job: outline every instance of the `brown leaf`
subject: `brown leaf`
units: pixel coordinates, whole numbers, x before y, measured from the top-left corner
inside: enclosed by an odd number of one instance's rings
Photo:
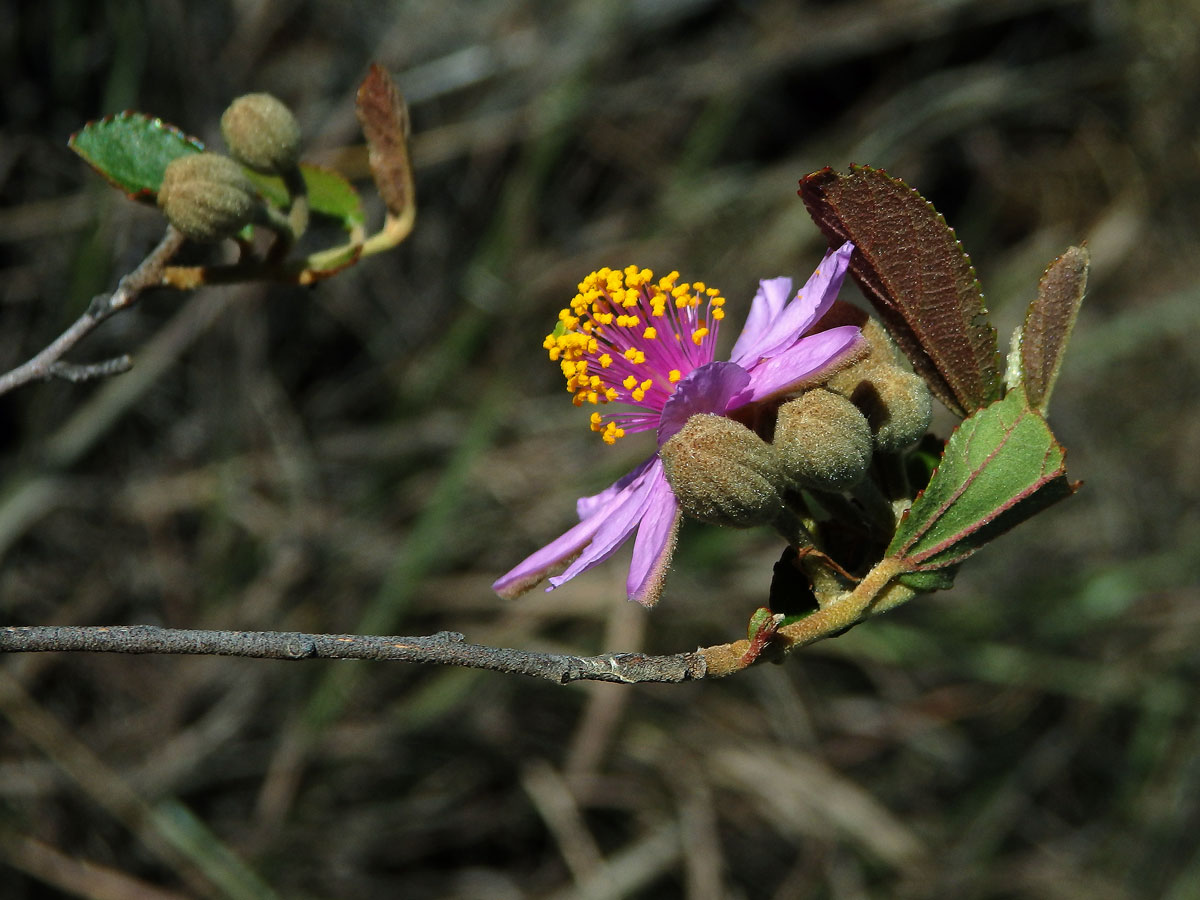
[[[851,240],[857,249],[851,261],[850,273],[873,304],[884,324],[938,398],[961,417],[994,401],[1000,394],[1000,365],[995,332],[987,318],[982,293],[969,257],[942,216],[916,191],[881,170],[852,165],[849,175],[840,175],[828,167],[801,179],[799,193],[813,218],[832,245]]]
[[[397,218],[412,214],[415,204],[412,175],[407,145],[409,121],[405,102],[395,82],[383,67],[373,63],[358,90],[356,100],[356,113],[367,141],[369,162],[374,180],[389,213]]]
[[[1089,259],[1088,251],[1081,247],[1071,247],[1048,266],[1040,280],[1036,299],[1030,305],[1022,328],[1020,346],[1022,378],[1031,407],[1044,414],[1060,368],[1063,355],[1077,316],[1086,288]]]

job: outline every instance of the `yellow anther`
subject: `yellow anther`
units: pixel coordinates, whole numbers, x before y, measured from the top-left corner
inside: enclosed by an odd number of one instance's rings
[[[620,402],[645,403],[657,380],[628,374],[630,366],[643,366],[658,350],[648,342],[673,339],[681,344],[687,337],[701,347],[724,315],[725,298],[703,282],[682,283],[676,270],[655,281],[652,270],[631,265],[619,270],[603,267],[591,273],[578,284],[578,292],[566,307],[559,311],[557,326],[543,341],[543,350],[560,366],[574,405]],[[589,418],[590,427],[610,445],[625,434],[624,429],[594,413]],[[662,375],[672,387],[682,381],[687,369],[671,369]],[[608,371],[615,367],[619,352],[627,364],[624,377]],[[706,311],[702,316],[697,308],[706,303]],[[673,304],[679,312],[673,312],[667,304]]]
[[[605,443],[614,444],[617,440],[625,435],[625,431],[612,422],[608,422],[603,431],[602,439]]]

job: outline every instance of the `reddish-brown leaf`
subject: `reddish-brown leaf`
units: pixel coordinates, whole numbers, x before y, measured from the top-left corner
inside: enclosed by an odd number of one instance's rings
[[[407,141],[409,126],[406,104],[396,84],[384,68],[377,64],[372,64],[357,93],[356,112],[368,145],[369,164],[378,190],[390,214],[398,218],[410,213],[415,201]]]
[[[1086,288],[1089,259],[1088,251],[1080,247],[1071,247],[1048,266],[1040,281],[1036,299],[1031,303],[1022,329],[1020,346],[1022,378],[1031,407],[1044,414],[1060,368],[1064,351],[1075,322]]]
[[[987,318],[982,292],[969,258],[942,216],[916,191],[880,170],[854,165],[846,176],[827,167],[801,180],[799,193],[816,223],[833,245],[850,239],[857,247],[849,270],[897,342],[942,402],[961,417],[994,401],[1000,395],[1001,371],[995,332]]]

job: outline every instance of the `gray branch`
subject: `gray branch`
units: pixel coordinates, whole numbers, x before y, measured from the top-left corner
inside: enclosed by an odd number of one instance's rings
[[[144,290],[161,284],[167,263],[185,241],[181,233],[169,226],[161,241],[137,267],[120,280],[114,293],[95,296],[85,312],[51,343],[25,363],[0,376],[0,395],[31,381],[60,377],[75,381],[117,374],[129,370],[129,360],[126,356],[91,366],[78,366],[61,361],[63,356],[107,318],[135,304]]]
[[[132,358],[128,355],[122,355],[105,361],[89,364],[76,364],[63,361],[59,361],[48,367],[48,376],[61,378],[75,383],[108,377],[129,371],[133,366]]]
[[[86,651],[91,652],[215,655],[288,660],[321,659],[368,659],[451,665],[539,677],[562,684],[586,679],[621,683],[674,682],[703,678],[707,672],[704,657],[698,652],[661,656],[621,653],[587,657],[532,652],[467,643],[460,633],[440,632],[430,636],[410,637],[168,629],[145,625],[124,626],[8,626],[0,628],[0,652]]]

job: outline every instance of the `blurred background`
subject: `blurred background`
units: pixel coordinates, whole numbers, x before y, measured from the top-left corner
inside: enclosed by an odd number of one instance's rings
[[[1200,670],[1200,413],[1200,276],[1200,4],[1186,0],[951,0],[567,2],[47,2],[5,5],[0,41],[0,371],[31,357],[140,260],[161,235],[162,219],[107,187],[65,144],[87,120],[135,107],[218,146],[219,113],[238,94],[270,90],[295,108],[313,158],[366,178],[352,97],[371,60],[391,70],[410,101],[419,216],[408,243],[311,289],[256,285],[147,295],[76,348],[74,362],[133,352],[136,369],[104,384],[32,383],[0,400],[0,622],[421,634],[449,628],[484,643],[578,653],[640,649],[670,653],[737,638],[765,596],[781,543],[768,532],[685,527],[662,603],[651,614],[623,600],[626,553],[556,592],[500,602],[489,582],[572,523],[575,497],[601,489],[649,450],[636,437],[607,448],[590,432],[539,345],[577,281],[597,266],[635,264],[720,286],[738,324],[762,276],[807,277],[825,246],[795,193],[798,178],[823,166],[884,166],[933,200],[971,253],[1004,343],[1052,257],[1086,238],[1094,260],[1089,293],[1050,412],[1081,493],[1001,539],[963,569],[957,584],[839,637],[728,680],[669,686],[553,685],[515,676],[391,664],[52,654],[0,659],[0,894],[7,898],[677,898],[1191,898],[1200,896],[1200,719],[1192,691]]]

